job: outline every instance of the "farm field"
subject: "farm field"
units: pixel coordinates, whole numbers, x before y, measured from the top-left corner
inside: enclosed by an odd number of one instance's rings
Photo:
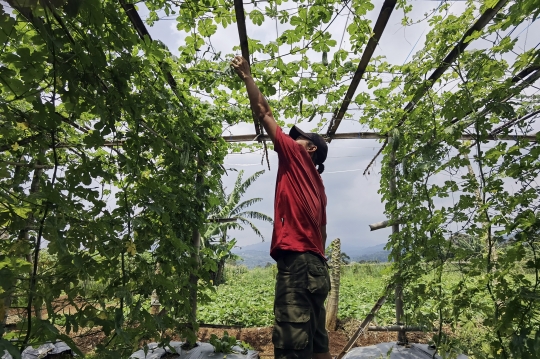
[[[249,327],[271,326],[273,322],[273,305],[275,266],[264,268],[256,268],[249,270],[242,266],[232,266],[226,268],[226,283],[218,287],[216,291],[207,291],[210,302],[199,306],[199,320],[203,323],[211,324],[238,325]],[[378,299],[383,293],[390,266],[386,264],[356,264],[343,267],[340,290],[340,297],[338,319],[352,319],[363,320]],[[394,303],[389,300],[380,311],[376,321],[380,325],[392,324],[395,318],[395,310]]]
[[[271,342],[271,327],[273,323],[273,302],[275,266],[259,267],[249,270],[243,266],[227,266],[225,272],[226,282],[215,289],[206,291],[208,301],[199,306],[198,317],[201,323],[245,327],[241,329],[228,329],[229,334],[246,341],[266,355],[271,355],[273,348]],[[338,354],[376,302],[383,294],[391,273],[392,265],[388,263],[363,264],[353,263],[342,267],[340,289],[337,330],[330,333],[332,354]],[[444,303],[452,294],[461,290],[460,273],[456,264],[446,263],[442,272],[431,271],[427,270],[418,282],[413,283],[404,289],[405,324],[414,326],[420,324],[438,329],[439,323],[436,319],[440,302]],[[489,335],[483,324],[484,318],[475,311],[475,306],[458,314],[461,325],[455,325],[451,312],[443,311],[444,322],[441,327],[446,341],[451,344],[453,353],[466,353],[472,358],[481,358],[487,344],[482,340],[483,335]],[[395,324],[395,299],[392,291],[371,325],[383,326]],[[397,333],[368,332],[358,340],[357,345],[366,345],[397,340]],[[418,295],[419,289],[439,281],[445,284],[438,289],[440,297],[434,292],[429,292],[433,297],[425,300],[423,306],[415,307],[410,303],[413,296]],[[437,340],[437,332],[408,332],[407,337],[410,342],[429,343]],[[477,307],[488,306],[487,290],[472,295]],[[201,340],[213,334],[222,335],[224,329],[214,329],[202,328],[198,335]],[[525,279],[534,280],[533,271],[523,273]],[[424,321],[420,323],[413,320]],[[414,320],[408,319],[414,316]]]
[[[262,358],[271,358],[273,353],[272,336],[274,283],[276,271],[275,265],[250,269],[240,265],[226,265],[225,270],[225,283],[216,287],[208,288],[201,293],[198,311],[198,320],[201,324],[197,337],[199,341],[208,342],[213,334],[221,338],[225,332],[248,344],[260,353]],[[329,332],[331,355],[337,355],[383,293],[391,274],[392,265],[388,263],[353,263],[342,266],[337,329]],[[446,323],[442,327],[444,332],[453,344],[456,352],[465,352],[474,358],[474,352],[482,349],[479,333],[484,332],[481,317],[469,317],[470,313],[464,312],[462,322],[467,324],[460,327],[452,327]],[[69,336],[80,349],[91,358],[98,358],[93,352],[106,339],[98,327],[71,332]],[[428,317],[435,311],[437,299],[428,300],[422,308],[409,308],[407,300],[412,295],[411,290],[404,288],[406,325],[416,325],[406,320],[415,312],[416,318]],[[393,292],[390,292],[386,302],[381,308],[372,324],[381,326],[395,324],[395,306]],[[359,338],[356,345],[361,346],[397,340],[397,334],[393,332],[367,332]],[[450,292],[459,283],[459,274],[450,263],[443,274],[443,292]],[[409,341],[419,343],[432,343],[436,337],[431,332],[413,332],[407,334]],[[420,282],[419,286],[436,279],[433,273],[426,273]],[[65,313],[76,314],[76,308],[67,303],[60,310]],[[186,340],[175,332],[167,331],[170,340]],[[480,306],[484,300],[480,292],[477,301]],[[65,330],[64,325],[58,325],[59,330]],[[102,290],[101,286],[94,285],[96,290]],[[533,273],[524,275],[533,279]],[[436,327],[438,322],[432,322]],[[42,315],[46,316],[45,309]]]

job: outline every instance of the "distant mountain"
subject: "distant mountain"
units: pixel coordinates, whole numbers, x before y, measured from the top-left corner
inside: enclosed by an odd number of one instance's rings
[[[265,242],[261,242],[254,244],[240,247],[236,247],[231,251],[242,258],[242,261],[238,264],[244,265],[251,269],[258,266],[264,267],[268,263],[274,264],[275,262],[273,258],[271,258],[269,254],[270,250],[270,240]]]
[[[244,246],[238,246],[233,249],[233,253],[235,253],[245,251],[264,251],[269,252],[270,250],[271,241],[267,239],[267,241],[257,243]]]
[[[268,263],[276,263],[269,255],[270,247],[270,241],[266,241],[250,245],[235,248],[231,251],[243,259],[239,264],[245,265],[249,268],[260,266],[264,267]],[[345,252],[354,262],[363,261],[372,261],[387,262],[389,251],[384,250],[385,244],[380,244],[367,247],[357,242],[344,242],[342,244],[342,252]]]
[[[388,262],[388,257],[390,253],[390,251],[382,250],[384,251],[379,251],[368,254],[358,256],[354,257],[351,257],[352,261],[357,262]]]

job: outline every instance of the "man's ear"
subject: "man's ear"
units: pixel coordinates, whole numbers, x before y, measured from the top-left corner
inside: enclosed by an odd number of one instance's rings
[[[310,153],[310,154],[315,152],[317,150],[317,146],[313,145],[307,149],[308,153]]]

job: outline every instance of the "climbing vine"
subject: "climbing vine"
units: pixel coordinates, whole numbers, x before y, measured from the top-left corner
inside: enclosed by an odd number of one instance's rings
[[[69,1],[63,4],[41,0],[27,7],[15,1],[9,3],[18,10],[11,14],[7,6],[1,8],[0,104],[2,148],[0,272],[1,294],[5,308],[23,308],[24,318],[17,331],[3,335],[0,351],[6,348],[13,354],[21,347],[59,338],[71,343],[68,335],[73,331],[97,327],[107,336],[97,349],[113,357],[126,356],[145,338],[167,338],[166,329],[174,329],[182,335],[192,336],[194,326],[188,294],[194,285],[188,278],[195,273],[202,289],[209,281],[210,269],[215,269],[212,253],[202,253],[202,263],[193,255],[192,234],[203,228],[205,212],[215,202],[213,190],[218,189],[226,147],[220,138],[221,124],[208,113],[208,105],[194,98],[181,83],[175,92],[170,88],[163,70],[175,66],[171,53],[159,43],[139,39],[123,9],[114,1]],[[163,309],[157,317],[149,314],[147,302],[153,290],[157,291]],[[64,314],[56,307],[67,303],[76,308],[75,313]],[[54,257],[52,262],[40,262],[43,251]],[[85,283],[100,283],[100,291],[89,290]],[[204,182],[194,182],[195,177],[204,175]]]
[[[15,331],[2,333],[0,347],[15,355],[23,346],[61,338],[71,344],[69,334],[82,328],[100,328],[106,337],[96,350],[111,357],[124,356],[148,338],[167,341],[172,330],[192,340],[196,326],[190,293],[210,285],[210,274],[216,271],[216,254],[209,248],[197,249],[196,240],[210,210],[217,205],[223,159],[228,150],[241,151],[246,145],[227,146],[221,138],[229,126],[252,120],[244,87],[231,72],[228,63],[239,47],[222,54],[212,45],[212,36],[237,22],[232,0],[175,1],[151,0],[143,2],[149,12],[146,24],[151,25],[165,17],[173,18],[184,40],[174,57],[164,44],[141,33],[130,20],[125,1],[11,0],[0,8],[0,225],[0,292],[5,316],[7,308],[20,309],[25,319]],[[392,64],[382,56],[372,57],[353,102],[361,112],[355,119],[386,136],[380,190],[389,218],[399,219],[402,231],[391,236],[396,281],[405,287],[406,321],[453,330],[481,326],[475,343],[459,342],[460,337],[439,335],[434,339],[442,351],[468,350],[479,357],[535,357],[539,343],[539,249],[538,183],[540,148],[530,140],[487,143],[501,135],[529,133],[538,110],[538,97],[531,89],[540,74],[539,45],[518,50],[514,31],[520,24],[537,20],[539,0],[513,2],[488,0],[480,2],[468,1],[465,11],[457,15],[445,1],[423,20],[431,26],[424,47],[403,65]],[[271,42],[249,37],[252,72],[281,125],[313,120],[316,131],[324,132],[335,110],[340,106],[374,27],[367,15],[377,6],[369,1],[305,0],[293,1],[271,0],[246,4],[246,20],[256,26],[275,22],[276,36]],[[482,13],[498,8],[490,23],[464,40],[472,45],[455,59],[433,85],[425,81]],[[462,279],[446,291],[441,288],[446,270],[456,265]],[[411,24],[412,3],[396,2],[404,26]],[[348,16],[340,39],[329,30],[339,17]],[[151,315],[148,307],[153,291],[163,309]],[[77,308],[74,314],[57,312],[59,300]],[[410,109],[407,105],[421,88],[429,89]],[[394,193],[389,184],[394,172],[398,174]],[[463,133],[469,133],[469,142],[462,141]],[[393,77],[383,82],[382,73]],[[287,28],[279,33],[277,23]]]
[[[434,338],[441,352],[467,352],[477,357],[532,358],[537,356],[540,340],[539,323],[539,247],[538,184],[540,148],[536,142],[523,139],[507,142],[487,142],[509,134],[526,134],[532,132],[538,107],[538,95],[530,87],[539,76],[540,62],[538,46],[520,52],[516,47],[516,38],[508,30],[526,20],[535,19],[538,13],[531,2],[510,5],[503,9],[483,31],[477,32],[466,41],[489,40],[492,46],[487,49],[471,49],[459,56],[442,77],[409,114],[402,110],[424,80],[439,64],[466,29],[475,21],[476,11],[484,11],[492,4],[487,2],[477,9],[472,5],[460,16],[437,17],[438,23],[427,36],[426,46],[401,68],[403,75],[395,77],[393,86],[384,87],[367,106],[364,119],[390,136],[383,163],[381,190],[388,215],[400,220],[401,231],[391,236],[392,256],[395,260],[395,280],[404,284],[407,322],[436,326],[441,331]],[[449,284],[445,276],[446,271],[459,271],[461,280]],[[390,191],[392,168],[396,169],[397,190]],[[462,141],[463,134],[469,134],[472,140]],[[507,62],[508,54],[515,56],[515,61]],[[459,333],[470,333],[466,341]]]

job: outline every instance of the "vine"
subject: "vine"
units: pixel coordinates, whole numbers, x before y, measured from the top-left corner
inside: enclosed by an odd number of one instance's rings
[[[229,127],[252,120],[244,87],[231,73],[228,62],[238,47],[225,54],[216,51],[211,38],[236,20],[232,0],[175,1],[147,0],[148,24],[173,16],[185,39],[176,56],[144,32],[134,4],[123,1],[10,1],[0,9],[0,150],[0,223],[3,229],[0,245],[0,295],[5,307],[24,307],[26,317],[14,333],[1,332],[0,347],[16,355],[23,346],[63,338],[76,350],[68,335],[86,328],[100,327],[106,337],[96,350],[103,356],[124,357],[144,340],[168,341],[173,330],[192,341],[197,327],[192,297],[208,286],[219,256],[207,248],[197,249],[196,236],[218,201],[223,160],[228,151],[255,151],[261,144],[228,146],[221,138]],[[480,2],[468,1],[464,12],[456,15],[448,2],[440,4],[421,19],[430,25],[424,48],[402,65],[390,64],[383,56],[372,57],[354,101],[361,111],[348,117],[384,134],[381,192],[389,218],[400,218],[401,228],[390,237],[396,282],[404,288],[404,320],[441,329],[436,339],[439,350],[451,353],[465,350],[479,357],[535,357],[539,341],[539,260],[539,144],[524,140],[487,144],[498,136],[530,132],[540,108],[531,87],[540,76],[540,52],[537,45],[519,51],[513,31],[522,23],[535,20],[540,13],[536,0],[511,2],[488,0]],[[281,126],[307,121],[322,132],[341,103],[373,28],[367,14],[376,7],[371,1],[299,0],[288,8],[286,0],[246,3],[246,19],[258,27],[269,21],[276,30],[276,38],[267,42],[248,38],[253,74]],[[487,11],[496,12],[486,26],[463,35]],[[413,5],[399,0],[404,27],[416,22],[408,15]],[[457,265],[460,280],[443,289],[446,273]],[[336,39],[330,30],[340,16],[347,16],[346,26]],[[153,291],[164,309],[153,316],[148,310]],[[77,308],[76,314],[61,314],[55,309],[60,300]],[[477,329],[476,342],[459,335],[470,328]],[[471,144],[460,141],[464,133],[473,136]],[[459,54],[442,64],[454,48]],[[432,71],[443,71],[431,83]],[[40,319],[43,302],[48,315]],[[458,44],[471,44],[465,52]],[[278,22],[287,28],[278,33]],[[394,76],[386,82],[382,74]]]

